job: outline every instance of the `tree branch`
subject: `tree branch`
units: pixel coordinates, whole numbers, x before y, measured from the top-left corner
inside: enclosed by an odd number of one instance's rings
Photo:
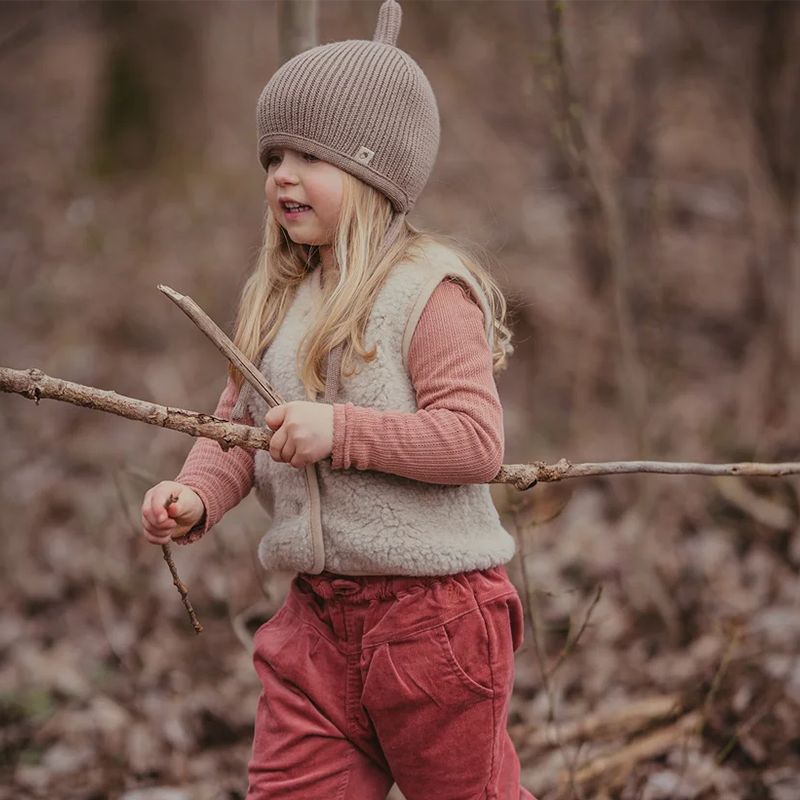
[[[38,403],[40,399],[55,399],[91,409],[103,411],[134,420],[200,437],[216,440],[225,451],[233,445],[257,449],[268,449],[272,434],[269,429],[232,423],[210,415],[156,404],[51,377],[36,369],[21,371],[0,366],[0,391],[19,394]],[[638,461],[573,464],[564,458],[550,466],[542,461],[519,464],[503,465],[495,478],[489,483],[511,485],[520,490],[529,489],[538,482],[555,482],[571,478],[640,473],[691,474],[714,476],[756,476],[777,477],[800,474],[800,462],[764,463],[745,462],[726,464]]]
[[[551,465],[538,461],[526,464],[504,465],[491,483],[508,483],[521,490],[529,488],[537,482],[555,482],[571,478],[640,473],[681,474],[690,474],[714,476],[753,476],[778,477],[800,473],[800,463],[793,462],[779,463],[765,463],[745,462],[721,464],[643,461],[586,463],[574,464],[563,458],[555,464]]]
[[[216,440],[225,451],[232,445],[267,450],[272,434],[271,430],[232,423],[210,415],[160,405],[120,395],[115,392],[98,389],[50,377],[37,369],[22,371],[0,367],[0,391],[20,394],[38,403],[41,398],[60,400],[71,404],[115,414],[130,419],[182,432],[196,437],[200,436]]]

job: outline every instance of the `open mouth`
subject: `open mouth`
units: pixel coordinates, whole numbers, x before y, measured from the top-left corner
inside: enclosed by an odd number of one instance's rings
[[[292,203],[290,204],[282,203],[282,208],[286,217],[293,218],[298,217],[305,213],[312,210],[310,206]]]

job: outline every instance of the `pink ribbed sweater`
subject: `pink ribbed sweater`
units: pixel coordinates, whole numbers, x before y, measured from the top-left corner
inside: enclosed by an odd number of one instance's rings
[[[483,483],[494,477],[501,466],[504,446],[502,410],[492,372],[492,357],[485,336],[482,312],[461,286],[446,279],[435,289],[425,307],[411,341],[408,358],[409,375],[417,396],[418,411],[412,414],[392,411],[382,412],[349,404],[334,404],[333,469],[378,470],[426,482],[448,484]],[[192,488],[201,497],[206,509],[205,522],[175,541],[184,545],[199,538],[245,497],[253,486],[254,450],[235,447],[226,453],[211,439],[197,439],[176,481]],[[229,378],[214,415],[229,420],[239,393]],[[251,426],[254,422],[248,415],[244,421]]]

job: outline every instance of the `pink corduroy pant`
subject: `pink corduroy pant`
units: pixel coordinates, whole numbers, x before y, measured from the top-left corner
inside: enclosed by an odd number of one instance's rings
[[[255,634],[254,662],[263,687],[257,710],[247,800],[384,800],[394,780],[408,800],[532,800],[532,795],[519,784],[519,763],[505,727],[514,673],[513,654],[522,642],[523,620],[520,599],[502,567],[435,578],[314,576],[298,574],[282,609]]]

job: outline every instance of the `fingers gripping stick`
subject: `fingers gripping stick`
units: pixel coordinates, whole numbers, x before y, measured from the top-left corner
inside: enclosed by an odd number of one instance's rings
[[[188,596],[188,591],[185,585],[181,581],[178,575],[176,567],[172,559],[171,548],[170,543],[162,544],[163,556],[169,567],[173,580],[174,585],[177,587],[188,613],[196,634],[198,634],[204,630],[198,620]],[[170,495],[163,508],[167,509],[174,503],[178,501],[178,497],[174,495]]]

